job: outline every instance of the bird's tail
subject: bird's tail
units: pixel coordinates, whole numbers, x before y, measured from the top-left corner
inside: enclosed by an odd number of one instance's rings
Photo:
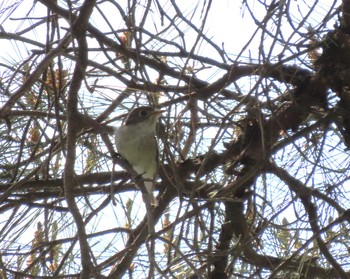
[[[155,197],[153,192],[154,188],[154,182],[152,181],[146,181],[144,182],[145,186],[147,192],[145,194],[143,191],[142,195],[144,202],[149,204],[153,206],[157,206],[158,204],[158,202]]]

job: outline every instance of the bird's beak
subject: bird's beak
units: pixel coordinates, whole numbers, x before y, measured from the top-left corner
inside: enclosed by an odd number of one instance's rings
[[[151,113],[157,115],[158,116],[167,110],[155,110]]]

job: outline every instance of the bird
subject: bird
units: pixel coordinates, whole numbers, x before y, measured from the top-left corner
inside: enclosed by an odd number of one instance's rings
[[[143,178],[146,192],[142,191],[143,201],[157,207],[157,202],[153,194],[158,165],[158,147],[156,139],[156,124],[161,114],[165,110],[160,110],[147,106],[143,106],[132,109],[127,116],[120,127],[115,130],[115,141],[118,153],[128,162],[138,175],[139,175]]]

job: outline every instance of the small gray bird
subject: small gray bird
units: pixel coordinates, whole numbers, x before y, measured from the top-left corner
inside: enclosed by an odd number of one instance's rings
[[[143,197],[144,201],[152,205],[157,205],[157,202],[153,194],[155,181],[157,173],[158,161],[158,151],[157,142],[155,138],[156,132],[156,124],[159,117],[163,110],[157,110],[151,107],[144,106],[131,110],[130,112],[124,121],[122,126],[115,131],[115,141],[118,152],[122,157],[128,161],[135,171],[145,179],[144,183],[147,193],[143,193]]]

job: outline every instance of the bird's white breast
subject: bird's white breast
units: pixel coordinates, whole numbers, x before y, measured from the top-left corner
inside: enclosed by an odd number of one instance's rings
[[[131,164],[135,171],[139,174],[143,174],[143,178],[154,178],[156,172],[157,166],[157,148],[154,131],[146,128],[142,125],[136,124],[131,126],[122,126],[115,132],[115,136],[116,146],[119,153]]]

